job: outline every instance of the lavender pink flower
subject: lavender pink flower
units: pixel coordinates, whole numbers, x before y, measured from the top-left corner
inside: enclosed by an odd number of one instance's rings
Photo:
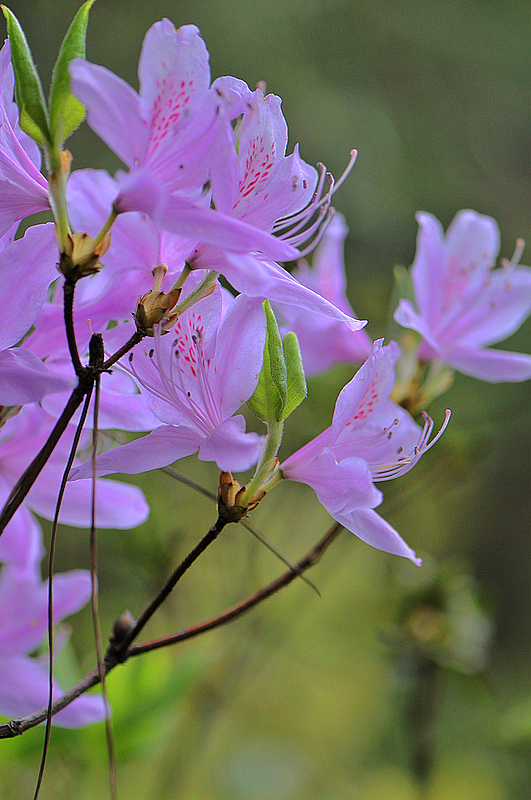
[[[242,470],[250,468],[257,460],[262,438],[255,433],[245,433],[245,421],[242,415],[232,416],[255,391],[262,363],[265,338],[265,318],[261,303],[241,295],[232,301],[224,314],[221,289],[218,285],[212,294],[198,302],[180,316],[174,330],[164,337],[158,329],[151,351],[132,354],[131,369],[139,384],[150,409],[164,424],[145,437],[103,454],[97,458],[97,473],[102,476],[113,472],[136,473],[168,465],[178,459],[197,451],[200,460],[215,461],[222,470]],[[90,475],[90,465],[86,464],[71,471],[71,479],[75,480]]]
[[[410,470],[439,437],[447,424],[449,412],[444,426],[434,439],[429,440],[434,423],[426,416],[424,428],[420,428],[406,411],[389,399],[394,383],[394,366],[400,354],[398,346],[394,342],[384,348],[382,339],[374,343],[372,353],[350,382],[342,390],[337,399],[331,426],[281,464],[282,477],[307,484],[312,487],[331,516],[364,541],[381,550],[409,558],[416,563],[420,563],[415,554],[394,529],[373,510],[382,502],[383,496],[373,483],[397,477]]]
[[[493,269],[499,249],[499,229],[494,219],[466,209],[457,214],[445,235],[442,227],[436,218],[425,212],[418,213],[419,229],[416,255],[411,271],[416,307],[408,300],[401,300],[394,317],[400,325],[418,331],[423,338],[419,356],[425,360],[437,359],[461,372],[489,382],[521,381],[531,378],[531,355],[490,349],[489,345],[505,339],[518,329],[531,312],[531,268],[517,265],[524,245],[519,242],[513,261],[504,263],[501,269]]]

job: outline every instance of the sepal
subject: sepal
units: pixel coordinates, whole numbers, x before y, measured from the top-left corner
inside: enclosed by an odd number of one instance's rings
[[[257,417],[266,423],[281,420],[288,393],[288,382],[286,365],[278,325],[270,304],[267,299],[263,304],[267,322],[263,364],[256,390],[248,402],[250,408]]]
[[[75,57],[84,58],[87,25],[89,12],[94,0],[87,0],[76,14],[62,42],[58,57],[52,72],[52,79],[49,97],[49,119],[50,135],[53,143],[58,146],[68,138],[84,119],[85,109],[81,102],[72,94],[70,87],[69,64]]]
[[[11,10],[4,5],[0,5],[6,19],[8,36],[10,41],[11,56],[15,77],[15,96],[19,111],[19,123],[22,130],[41,146],[45,146],[51,142],[48,114],[41,82],[35,66],[27,40],[18,20]]]

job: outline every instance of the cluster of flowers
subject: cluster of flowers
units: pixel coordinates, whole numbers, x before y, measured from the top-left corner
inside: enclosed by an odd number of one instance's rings
[[[124,356],[102,380],[99,427],[149,433],[97,457],[97,474],[137,473],[162,467],[192,453],[228,472],[255,469],[254,477],[237,495],[245,511],[284,478],[310,485],[333,518],[372,546],[419,562],[413,551],[375,510],[383,499],[375,484],[406,473],[439,436],[430,439],[433,423],[426,415],[421,427],[398,400],[394,370],[402,352],[396,343],[370,342],[346,299],[342,248],[347,226],[329,205],[336,186],[324,169],[316,170],[302,160],[297,149],[286,156],[287,128],[278,99],[229,76],[211,82],[206,47],[194,25],[177,29],[164,19],[147,31],[139,64],[139,93],[106,69],[75,57],[69,65],[70,91],[85,107],[88,123],[129,169],[113,177],[99,170],[70,171],[69,155],[64,151],[64,209],[56,185],[41,174],[41,150],[20,126],[8,41],[0,53],[0,499],[3,504],[30,459],[40,450],[76,383],[65,331],[57,252],[104,259],[76,286],[73,325],[80,354],[87,353],[92,329],[103,332],[106,350],[113,353],[136,331],[151,338]],[[452,368],[488,381],[520,381],[531,377],[531,356],[485,349],[513,332],[531,311],[531,270],[512,262],[493,270],[500,243],[496,222],[470,210],[457,215],[446,235],[431,214],[419,214],[418,250],[411,273],[412,296],[400,302],[395,319],[415,332],[415,375],[428,364]],[[42,532],[32,512],[53,519],[58,488],[74,433],[75,417],[26,498],[1,535],[0,713],[17,716],[47,704],[47,671],[41,660],[28,656],[39,644],[46,626],[46,588],[40,579]],[[340,360],[362,366],[338,396],[331,426],[279,465],[277,456],[284,421],[305,396],[303,372],[316,376]],[[128,529],[144,521],[150,512],[139,488],[98,478],[97,526]],[[90,521],[91,463],[75,462],[59,520],[84,527]],[[81,571],[55,577],[55,621],[83,606],[90,594],[90,575]],[[58,725],[84,725],[104,716],[101,698],[83,696],[56,717]],[[20,239],[15,237],[20,222],[35,213],[51,209],[57,223],[33,224]],[[265,424],[265,436],[248,431],[240,409],[247,402]],[[235,289],[233,294],[219,283],[220,275]],[[303,257],[316,247],[311,268]],[[298,262],[292,274],[280,264]]]

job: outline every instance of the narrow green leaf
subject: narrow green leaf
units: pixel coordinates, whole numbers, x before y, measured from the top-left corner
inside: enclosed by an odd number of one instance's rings
[[[277,322],[268,300],[263,303],[267,322],[266,342],[264,350],[264,360],[258,384],[253,396],[249,399],[248,404],[254,414],[265,422],[280,421],[287,397],[288,388],[287,373],[283,349]]]
[[[69,63],[76,57],[84,58],[87,27],[89,12],[95,0],[87,0],[76,14],[63,40],[52,74],[52,80],[49,97],[50,129],[52,137],[56,145],[65,141],[84,119],[85,110],[82,104],[70,91]]]
[[[287,373],[287,398],[282,413],[281,420],[285,419],[300,405],[307,395],[307,387],[300,349],[297,337],[294,332],[288,332],[284,338],[283,344],[283,348]]]
[[[19,111],[19,122],[21,129],[25,132],[41,146],[50,141],[47,109],[40,79],[38,74],[24,33],[16,17],[5,5],[1,5],[7,24],[7,30],[10,42],[11,56],[15,77],[15,96]]]

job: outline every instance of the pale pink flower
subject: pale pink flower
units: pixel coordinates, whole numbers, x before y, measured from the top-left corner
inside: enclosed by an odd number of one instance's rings
[[[502,269],[493,269],[499,249],[499,231],[495,219],[465,209],[456,215],[445,236],[442,226],[433,215],[423,212],[418,213],[419,229],[416,257],[410,272],[415,293],[416,309],[411,301],[402,299],[394,316],[400,325],[418,331],[424,339],[419,353],[422,359],[428,361],[435,358],[461,372],[489,382],[522,381],[531,378],[531,355],[490,349],[489,345],[504,339],[516,331],[531,312],[531,268],[517,265],[524,244],[519,242],[513,261],[503,263]]]

